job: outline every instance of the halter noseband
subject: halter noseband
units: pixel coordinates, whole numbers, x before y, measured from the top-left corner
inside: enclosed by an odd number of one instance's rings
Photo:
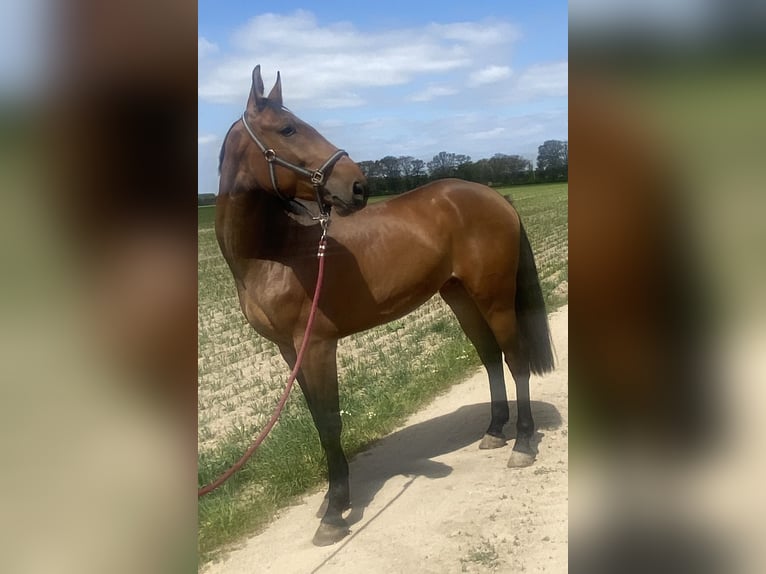
[[[278,157],[273,149],[265,147],[252,130],[246,120],[246,112],[243,112],[241,120],[247,132],[260,149],[269,166],[270,178],[274,191],[281,200],[289,205],[293,203],[303,208],[295,199],[284,196],[279,189],[274,164],[287,168],[309,179],[312,184],[320,213],[320,220],[329,218],[329,209],[326,209],[322,201],[321,194],[325,181],[325,171],[332,167],[341,157],[348,155],[346,151],[338,149],[316,170],[309,170]]]

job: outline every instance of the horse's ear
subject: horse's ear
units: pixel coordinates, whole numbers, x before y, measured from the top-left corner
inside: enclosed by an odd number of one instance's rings
[[[283,105],[282,95],[281,80],[279,70],[277,73],[277,80],[268,97],[269,100],[280,107]]]
[[[252,84],[247,106],[248,109],[254,111],[263,109],[266,105],[267,99],[264,95],[264,86],[261,74],[260,65],[257,65],[254,69],[252,75]]]

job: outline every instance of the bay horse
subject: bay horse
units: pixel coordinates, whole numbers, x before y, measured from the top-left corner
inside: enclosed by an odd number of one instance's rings
[[[453,311],[488,372],[491,400],[491,421],[479,448],[497,448],[504,445],[503,427],[510,418],[502,365],[503,353],[517,387],[516,437],[508,467],[530,466],[535,457],[529,387],[530,372],[541,374],[553,370],[554,360],[544,301],[531,248],[519,216],[509,201],[487,186],[455,179],[438,180],[389,200],[367,207],[367,181],[358,166],[311,127],[283,106],[280,75],[266,97],[259,65],[253,71],[252,86],[244,114],[227,132],[220,154],[220,186],[216,206],[216,237],[234,278],[242,312],[253,329],[276,344],[291,370],[294,366],[311,305],[318,269],[316,250],[323,226],[307,214],[334,209],[341,216],[333,219],[327,235],[327,265],[318,311],[298,379],[327,457],[329,484],[327,507],[313,540],[316,545],[334,544],[349,532],[342,514],[350,505],[348,464],[342,449],[336,357],[338,339],[405,316],[439,292]]]

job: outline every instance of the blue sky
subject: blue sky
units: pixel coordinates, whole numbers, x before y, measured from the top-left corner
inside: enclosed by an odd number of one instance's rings
[[[356,0],[318,3],[285,1],[271,4],[266,12],[260,3],[200,1],[198,31],[199,73],[198,109],[199,193],[217,191],[217,157],[223,136],[246,104],[253,66],[260,63],[267,93],[280,70],[285,105],[358,161],[378,159],[386,155],[409,155],[428,161],[440,151],[466,154],[477,160],[498,153],[519,154],[535,160],[538,145],[547,139],[567,139],[567,2],[436,2],[424,1],[369,3]]]

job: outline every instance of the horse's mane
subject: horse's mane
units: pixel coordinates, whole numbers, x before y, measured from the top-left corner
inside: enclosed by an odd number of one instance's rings
[[[222,164],[225,156],[225,147],[227,139],[231,131],[236,124],[236,121],[229,129],[226,134],[223,140],[219,154],[218,173],[220,177]]]

